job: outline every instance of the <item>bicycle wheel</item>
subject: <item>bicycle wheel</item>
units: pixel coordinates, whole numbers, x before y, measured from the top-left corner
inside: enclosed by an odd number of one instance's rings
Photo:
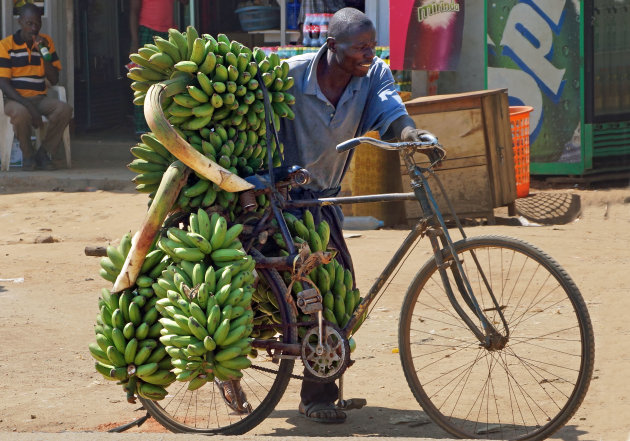
[[[159,402],[139,398],[149,414],[170,431],[179,433],[220,434],[236,435],[245,433],[255,427],[271,413],[281,398],[289,382],[294,364],[293,359],[281,359],[279,363],[274,363],[266,352],[260,351],[258,357],[252,361],[252,366],[243,371],[243,377],[239,383],[251,408],[249,413],[239,413],[230,408],[224,399],[221,389],[216,382],[210,383],[195,391],[186,390],[188,383],[175,382],[168,389],[168,396]],[[269,285],[279,303],[283,324],[295,324],[295,315],[283,300],[286,287],[281,278],[275,270],[256,269],[260,279],[259,283],[265,283]],[[286,343],[293,343],[297,341],[295,326],[289,326],[287,335],[278,335],[274,337]]]
[[[592,327],[586,306],[577,287],[560,265],[542,251],[527,243],[507,237],[487,236],[461,240],[454,245],[481,309],[496,329],[504,336],[506,331],[472,256],[474,252],[508,325],[509,339],[504,348],[494,351],[483,348],[448,300],[440,275],[433,259],[427,262],[418,273],[409,288],[403,304],[399,326],[399,342],[402,365],[408,384],[422,408],[436,423],[452,435],[465,438],[537,440],[546,438],[564,425],[581,404],[590,383],[594,360],[594,343]],[[464,310],[477,323],[478,319],[461,299],[450,268],[447,273],[456,298]],[[444,261],[453,261],[448,252]]]

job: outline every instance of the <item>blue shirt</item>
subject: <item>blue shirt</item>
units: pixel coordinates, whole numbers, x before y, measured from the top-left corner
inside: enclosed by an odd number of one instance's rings
[[[308,188],[315,191],[338,187],[349,164],[352,152],[337,153],[335,149],[336,145],[351,138],[364,135],[367,131],[378,131],[382,137],[393,121],[406,114],[406,109],[394,86],[394,80],[389,66],[380,59],[375,57],[367,75],[363,77],[353,77],[344,91],[336,107],[332,105],[322,92],[317,81],[316,67],[319,59],[327,54],[327,45],[323,45],[319,52],[294,56],[287,60],[290,67],[289,75],[294,78],[294,85],[288,92],[295,96],[296,102],[292,108],[295,114],[295,120],[281,119],[280,139],[284,144],[285,164],[290,165],[298,165],[310,171],[313,178]]]

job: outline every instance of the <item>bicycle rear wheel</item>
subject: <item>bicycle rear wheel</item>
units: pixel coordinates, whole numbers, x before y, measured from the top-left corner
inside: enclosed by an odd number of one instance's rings
[[[548,255],[531,245],[516,239],[494,236],[463,239],[454,245],[481,309],[496,329],[504,336],[506,331],[471,254],[475,254],[507,322],[510,338],[504,348],[492,351],[483,348],[448,300],[439,272],[433,259],[427,262],[415,277],[405,297],[399,325],[399,342],[402,365],[408,383],[418,402],[432,419],[450,434],[465,438],[537,440],[546,438],[564,425],[581,404],[590,383],[594,360],[594,343],[592,327],[586,306],[578,289],[566,272]],[[451,270],[447,269],[449,281],[461,306],[475,322],[480,322],[459,296]],[[453,262],[448,252],[444,261]]]
[[[252,366],[243,371],[243,377],[239,382],[252,411],[248,413],[239,413],[230,408],[224,399],[221,389],[216,382],[209,383],[195,391],[187,390],[188,383],[175,382],[167,389],[169,393],[165,399],[157,402],[138,397],[148,413],[167,429],[177,433],[222,434],[236,435],[245,433],[255,427],[271,413],[283,395],[289,382],[294,365],[294,359],[282,359],[277,363],[273,362],[267,353],[260,350],[257,358],[252,360]],[[260,278],[259,282],[269,285],[278,302],[283,323],[289,331],[286,335],[278,334],[273,338],[288,343],[296,343],[295,315],[283,300],[286,287],[276,270],[256,269]]]

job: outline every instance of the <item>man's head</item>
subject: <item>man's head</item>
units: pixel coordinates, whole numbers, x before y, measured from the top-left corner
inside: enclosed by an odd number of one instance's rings
[[[374,57],[374,49],[376,45],[376,32],[373,23],[363,12],[353,8],[343,8],[334,14],[329,24],[327,44],[329,49],[333,54],[333,61],[345,71],[354,76],[366,76]]]
[[[41,17],[42,13],[39,7],[31,3],[28,3],[20,8],[18,22],[21,27],[21,35],[24,40],[28,42],[32,41],[34,36],[38,35],[41,28]]]

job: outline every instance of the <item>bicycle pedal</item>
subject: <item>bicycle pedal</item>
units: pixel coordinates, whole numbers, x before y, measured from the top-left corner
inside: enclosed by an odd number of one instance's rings
[[[346,410],[361,409],[367,404],[367,400],[363,398],[353,398],[345,400],[341,400],[337,403],[336,407],[340,409]]]

